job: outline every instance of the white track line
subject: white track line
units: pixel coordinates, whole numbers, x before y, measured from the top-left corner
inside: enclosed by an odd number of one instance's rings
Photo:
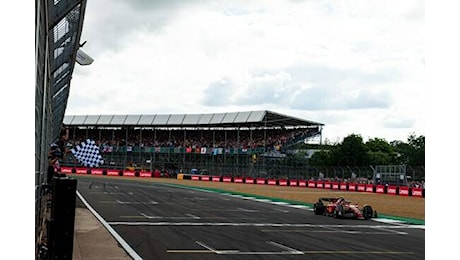
[[[289,252],[293,254],[303,254],[301,255],[305,254],[301,251],[289,247],[278,243],[273,241],[267,241],[267,243],[280,248],[286,250],[288,251],[286,252]]]
[[[321,228],[332,229],[338,231],[335,229],[348,228],[356,228],[379,229],[383,229],[387,230],[392,229],[396,230],[401,229],[420,229],[419,225],[396,225],[392,226],[386,225],[352,225],[332,224],[328,225],[322,224],[298,223],[251,223],[245,222],[241,223],[231,222],[145,222],[147,221],[129,222],[116,221],[107,223],[111,225],[130,226],[231,226],[248,227],[252,226],[259,227],[284,227],[317,228]]]
[[[117,241],[130,256],[135,260],[142,260],[142,259],[129,245],[109,224],[92,208],[77,190],[76,193],[77,195],[83,203],[101,223]]]

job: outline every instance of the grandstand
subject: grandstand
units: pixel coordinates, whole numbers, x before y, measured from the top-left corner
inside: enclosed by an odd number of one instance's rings
[[[132,167],[140,169],[157,170],[174,174],[181,172],[187,172],[193,169],[199,169],[216,175],[247,176],[278,176],[286,172],[276,167],[290,155],[286,152],[290,147],[300,142],[320,136],[324,124],[281,114],[266,110],[264,111],[254,111],[202,114],[169,114],[147,115],[66,115],[63,122],[66,126],[70,127],[69,149],[87,139],[95,140],[100,147],[105,163],[104,167],[123,169],[127,167]],[[64,165],[74,166],[77,162],[69,155]],[[304,170],[300,170],[292,175],[306,174]]]

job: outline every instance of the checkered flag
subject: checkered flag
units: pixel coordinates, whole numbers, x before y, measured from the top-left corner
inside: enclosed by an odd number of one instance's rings
[[[81,164],[86,167],[97,167],[103,164],[105,162],[100,154],[99,147],[96,145],[94,140],[87,139],[86,142],[82,142],[82,143],[74,147],[71,151],[72,153]]]

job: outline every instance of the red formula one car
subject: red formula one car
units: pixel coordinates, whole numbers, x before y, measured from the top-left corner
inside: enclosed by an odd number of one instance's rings
[[[313,211],[317,215],[321,215],[332,216],[336,218],[347,218],[364,219],[377,218],[377,212],[373,210],[370,205],[364,205],[361,209],[357,204],[353,204],[342,197],[337,198],[319,198],[318,202],[314,203]]]

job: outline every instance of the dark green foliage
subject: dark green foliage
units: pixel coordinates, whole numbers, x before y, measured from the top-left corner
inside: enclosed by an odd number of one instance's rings
[[[392,164],[396,165],[401,164],[417,166],[425,166],[425,138],[423,135],[419,136],[412,134],[409,136],[407,142],[397,141],[388,142],[380,138],[373,138],[364,143],[362,137],[356,134],[352,134],[344,138],[342,142],[335,145],[321,146],[314,147],[314,149],[320,149],[321,151],[314,153],[309,162],[310,165],[318,167],[333,166],[339,166],[337,165],[348,166],[390,165]]]

